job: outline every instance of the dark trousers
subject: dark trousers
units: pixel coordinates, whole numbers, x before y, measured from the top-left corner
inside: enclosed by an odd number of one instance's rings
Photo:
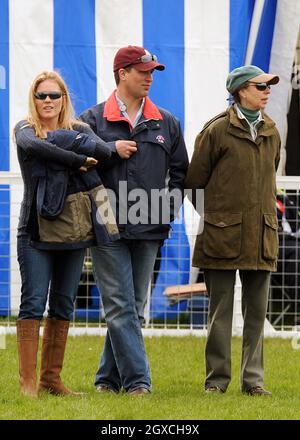
[[[208,331],[205,355],[206,359],[206,376],[205,387],[218,386],[225,391],[231,381],[231,345],[234,291],[236,275],[236,270],[205,270],[204,275],[209,297]],[[264,378],[263,355],[263,337],[264,323],[267,311],[270,276],[270,271],[249,271],[239,270],[242,286],[242,313],[244,321],[242,349],[241,376],[241,390],[246,391],[253,386],[263,386]]]

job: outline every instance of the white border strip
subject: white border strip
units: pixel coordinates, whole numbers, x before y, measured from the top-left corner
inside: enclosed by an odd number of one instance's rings
[[[198,330],[188,329],[142,329],[143,336],[148,338],[157,337],[184,337],[188,336],[201,337],[207,337],[207,330],[205,329]],[[105,336],[107,332],[107,328],[91,327],[86,327],[82,328],[78,327],[70,327],[69,334],[71,336]],[[265,331],[264,338],[298,339],[300,342],[300,329],[298,330],[296,329],[289,331]],[[16,325],[9,326],[0,326],[0,335],[16,335]],[[231,336],[242,336],[242,329],[239,331],[234,331]],[[40,334],[41,336],[43,332],[41,328]]]

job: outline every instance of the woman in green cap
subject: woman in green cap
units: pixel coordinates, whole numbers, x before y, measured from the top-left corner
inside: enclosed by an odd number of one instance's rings
[[[233,70],[228,76],[226,86],[233,99],[232,105],[224,112],[207,122],[196,139],[194,152],[185,183],[186,188],[191,189],[194,195],[197,189],[204,189],[204,230],[197,236],[192,265],[203,269],[210,301],[208,331],[206,350],[206,372],[205,391],[211,393],[225,393],[231,379],[231,341],[235,278],[238,269],[242,285],[242,312],[244,321],[241,372],[241,390],[252,396],[272,394],[264,388],[263,343],[263,331],[267,308],[270,273],[276,270],[278,245],[276,207],[276,172],[280,157],[280,137],[273,120],[264,113],[271,91],[271,85],[278,83],[280,77],[266,73],[256,66],[248,65]],[[193,197],[194,204],[197,197]]]

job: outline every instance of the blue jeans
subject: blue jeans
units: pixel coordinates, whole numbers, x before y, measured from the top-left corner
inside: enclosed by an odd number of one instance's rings
[[[150,371],[144,344],[141,328],[147,296],[147,291],[158,250],[161,244],[161,240],[130,240],[122,239],[111,243],[92,248],[93,267],[95,279],[99,287],[104,308],[106,321],[108,330],[98,370],[96,374],[95,385],[105,385],[117,392],[123,387],[127,391],[142,387],[151,390],[151,384]]]
[[[54,251],[37,250],[29,245],[29,238],[27,235],[18,236],[17,247],[22,284],[21,291],[21,302],[18,319],[34,319],[41,320],[45,310],[49,290],[49,302],[48,317],[63,320],[70,320],[73,312],[75,300],[80,279],[84,257],[85,249]]]

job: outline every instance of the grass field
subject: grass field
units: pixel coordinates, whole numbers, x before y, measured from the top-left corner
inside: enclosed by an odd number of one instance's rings
[[[100,395],[94,392],[93,381],[99,354],[105,339],[96,337],[69,337],[64,369],[62,376],[66,384],[75,390],[81,390],[89,393],[84,397],[78,398],[72,397],[62,398],[45,395],[34,400],[19,395],[18,384],[18,366],[15,336],[6,336],[7,348],[0,350],[1,379],[0,384],[0,419],[5,420],[29,419],[34,420],[143,420],[182,420],[235,419],[239,420],[250,419],[269,420],[300,419],[300,350],[292,350],[291,340],[269,339],[265,340],[265,386],[273,392],[273,397],[250,397],[242,394],[239,389],[239,370],[241,341],[237,338],[233,338],[233,380],[225,395],[206,395],[203,390],[204,374],[204,353],[205,339],[192,337],[176,338],[167,337],[157,338],[145,338],[151,366],[153,382],[153,394],[143,397],[131,397],[124,394],[116,395]]]

